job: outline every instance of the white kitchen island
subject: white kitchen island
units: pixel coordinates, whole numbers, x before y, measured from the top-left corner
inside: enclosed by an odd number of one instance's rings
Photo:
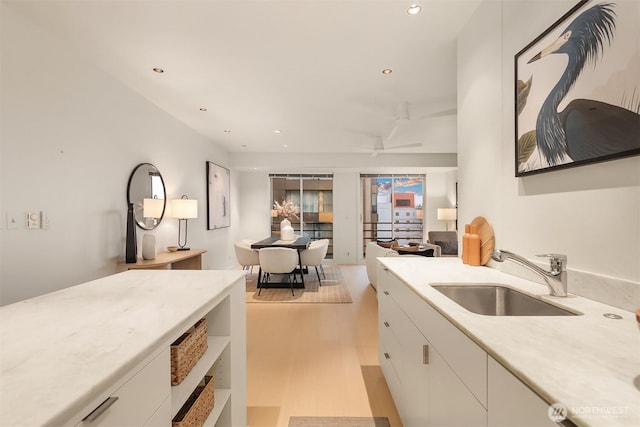
[[[205,426],[246,426],[246,330],[244,273],[240,271],[136,270],[121,273],[13,304],[0,308],[0,426],[65,426],[88,425],[83,419],[110,399],[115,402],[92,425],[111,425],[170,426],[172,419],[204,376],[213,374],[215,379],[215,406]],[[201,318],[206,318],[208,323],[208,350],[180,386],[170,386],[169,346]]]

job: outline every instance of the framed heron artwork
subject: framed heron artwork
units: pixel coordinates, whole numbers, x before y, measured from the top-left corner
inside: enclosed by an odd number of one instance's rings
[[[211,230],[230,226],[230,208],[229,204],[230,184],[230,171],[212,162],[206,161],[207,187],[207,228]]]
[[[606,2],[589,0],[583,0],[528,45],[515,55],[515,173],[517,177],[559,169],[626,157],[640,154],[640,21],[640,2],[623,0]]]

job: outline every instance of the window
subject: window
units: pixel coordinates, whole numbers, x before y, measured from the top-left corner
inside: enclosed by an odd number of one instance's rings
[[[309,237],[313,240],[329,239],[328,259],[332,257],[333,243],[333,175],[290,175],[270,174],[272,202],[290,201],[300,207],[298,218],[290,218],[295,233]],[[271,227],[271,236],[278,236],[280,232],[280,224],[282,217],[272,216]]]
[[[361,174],[361,181],[363,208],[363,246],[366,250],[366,244],[371,241],[396,239],[400,245],[406,245],[410,242],[423,242],[423,192],[425,179],[424,175],[367,175]]]

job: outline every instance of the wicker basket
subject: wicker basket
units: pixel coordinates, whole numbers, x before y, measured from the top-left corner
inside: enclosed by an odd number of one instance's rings
[[[204,423],[214,407],[214,380],[213,376],[205,376],[204,381],[204,385],[199,385],[190,396],[172,421],[172,427],[202,427]]]
[[[170,349],[171,355],[171,386],[179,385],[189,373],[207,349],[207,326],[206,319],[201,319],[188,331],[172,344]]]

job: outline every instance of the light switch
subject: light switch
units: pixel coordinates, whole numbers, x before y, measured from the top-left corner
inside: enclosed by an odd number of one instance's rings
[[[26,215],[26,228],[29,229],[36,229],[40,228],[40,213],[38,212],[27,212]]]
[[[40,214],[41,224],[40,224],[42,229],[48,229],[49,227],[49,219],[48,215],[46,211],[41,211]]]

